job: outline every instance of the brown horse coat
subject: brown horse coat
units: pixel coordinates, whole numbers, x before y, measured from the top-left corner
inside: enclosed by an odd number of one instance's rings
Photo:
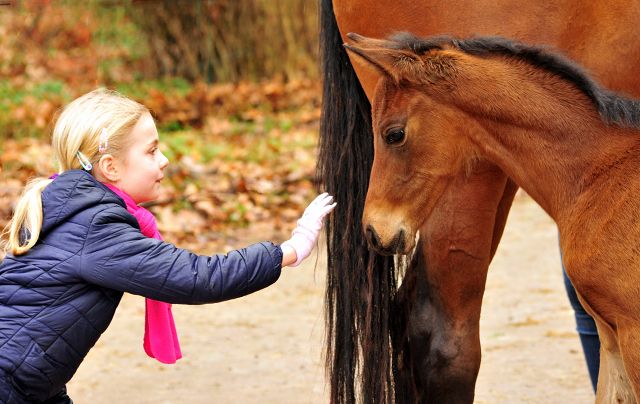
[[[411,35],[398,36],[394,41],[372,40],[353,35],[354,45],[346,45],[362,63],[384,73],[373,95],[373,122],[375,156],[363,219],[370,243],[380,250],[407,253],[412,249],[416,233],[433,212],[436,203],[458,174],[467,172],[477,161],[488,160],[496,164],[528,192],[558,224],[566,270],[585,308],[596,320],[602,344],[600,374],[597,396],[597,403],[636,403],[640,392],[640,226],[634,215],[640,210],[640,181],[637,176],[640,166],[640,101],[625,99],[600,88],[577,66],[562,57],[503,38],[480,38],[463,41],[447,38],[422,40]]]
[[[380,40],[397,31],[410,31],[421,36],[448,34],[463,37],[474,35],[502,35],[560,49],[589,69],[597,80],[608,88],[640,97],[640,75],[636,74],[640,61],[640,1],[556,1],[535,2],[512,0],[485,1],[481,0],[320,0],[324,90],[320,140],[319,175],[324,186],[340,203],[327,226],[329,262],[327,286],[327,362],[333,403],[353,403],[359,400],[368,403],[399,402],[472,403],[480,361],[479,320],[487,269],[498,245],[517,185],[500,167],[487,159],[470,166],[471,171],[453,176],[445,192],[435,204],[433,213],[422,226],[416,255],[406,273],[402,288],[396,291],[392,261],[368,252],[361,219],[372,159],[370,105],[364,95],[371,101],[380,72],[355,63],[358,84],[342,45],[350,31]],[[404,376],[407,370],[413,373],[407,381]],[[416,396],[408,392],[415,388]]]

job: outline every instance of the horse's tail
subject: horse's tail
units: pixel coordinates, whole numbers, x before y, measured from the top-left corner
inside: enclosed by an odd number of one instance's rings
[[[337,206],[326,224],[328,264],[325,307],[327,331],[326,367],[330,380],[331,402],[335,404],[350,404],[358,402],[377,404],[398,402],[409,403],[414,398],[407,398],[408,382],[399,380],[398,363],[403,361],[405,370],[411,370],[405,352],[400,352],[406,345],[405,331],[406,325],[405,316],[393,309],[397,292],[397,276],[393,258],[379,255],[368,249],[361,221],[373,158],[373,145],[371,115],[371,106],[357,78],[344,47],[334,14],[332,0],[320,0],[320,50],[323,92],[317,172],[323,190],[334,196]]]

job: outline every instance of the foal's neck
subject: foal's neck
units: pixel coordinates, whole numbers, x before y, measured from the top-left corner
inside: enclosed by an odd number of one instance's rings
[[[640,141],[640,131],[624,129],[617,125],[604,123],[590,100],[579,96],[577,100],[564,99],[556,94],[549,94],[542,103],[527,111],[514,104],[502,106],[501,111],[509,111],[513,114],[510,120],[508,114],[501,116],[499,120],[480,118],[481,123],[486,129],[486,139],[476,139],[484,154],[500,166],[510,176],[559,224],[568,218],[578,199],[587,192],[606,192],[617,177],[639,169]]]

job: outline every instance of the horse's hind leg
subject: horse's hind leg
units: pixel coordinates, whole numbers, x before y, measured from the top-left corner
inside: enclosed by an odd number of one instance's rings
[[[473,402],[475,385],[480,365],[479,319],[488,266],[495,251],[503,230],[507,215],[517,188],[499,168],[485,163],[477,166],[470,177],[462,176],[455,180],[448,193],[443,195],[436,210],[420,232],[421,238],[418,253],[414,261],[417,277],[415,298],[409,319],[409,340],[412,360],[421,403],[444,403],[469,404]]]
[[[601,360],[596,399],[596,403],[603,404],[615,403],[628,404],[637,404],[637,396],[640,391],[640,338],[637,332],[637,327],[630,326],[623,324],[618,324],[617,341],[614,331],[607,325],[599,321],[598,326],[599,335],[601,340]]]

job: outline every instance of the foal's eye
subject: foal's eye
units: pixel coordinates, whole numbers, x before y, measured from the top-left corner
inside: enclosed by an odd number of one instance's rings
[[[404,128],[399,128],[401,129],[392,129],[387,132],[385,136],[385,139],[386,143],[390,145],[399,143],[403,141],[405,137],[405,133]]]

